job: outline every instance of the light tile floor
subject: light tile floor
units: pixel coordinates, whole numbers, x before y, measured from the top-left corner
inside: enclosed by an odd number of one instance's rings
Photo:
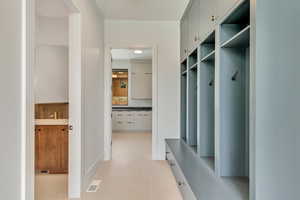
[[[99,191],[95,193],[84,193],[82,199],[85,200],[182,200],[179,190],[177,188],[175,180],[168,165],[165,161],[151,161],[151,133],[113,133],[113,161],[103,162],[99,168],[95,179],[99,179],[102,180]],[[67,198],[62,194],[66,194],[66,176],[63,179],[61,175],[56,176],[48,175],[52,177],[37,177],[38,183],[40,182],[38,193],[43,192],[43,195],[39,194],[37,200],[64,200]],[[51,192],[49,185],[54,179],[58,179],[57,183],[53,183],[54,189],[51,185]],[[49,191],[45,191],[47,187]],[[64,187],[65,191],[62,191]]]

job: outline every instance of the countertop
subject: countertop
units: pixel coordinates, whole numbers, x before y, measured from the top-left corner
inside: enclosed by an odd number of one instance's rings
[[[114,111],[152,111],[152,107],[139,107],[123,106],[113,106],[112,109]]]
[[[67,125],[69,124],[69,120],[67,119],[36,119],[35,121],[35,125],[54,125],[52,126],[59,125],[57,126],[62,125]]]

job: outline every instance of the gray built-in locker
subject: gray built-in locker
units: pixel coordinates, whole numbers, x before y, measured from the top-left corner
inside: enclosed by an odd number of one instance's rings
[[[197,84],[198,76],[198,49],[196,48],[191,54],[188,58],[188,64],[189,68],[188,73],[188,105],[187,103],[188,111],[188,134],[187,139],[188,137],[188,144],[196,153],[198,150],[198,144],[197,117],[197,112],[198,86],[197,88],[198,82]]]
[[[182,64],[185,68],[181,72],[181,139],[167,139],[167,155],[172,155],[174,162],[170,162],[170,167],[182,172],[183,178],[176,179],[185,200],[192,199],[185,194],[194,195],[197,200],[293,200],[300,199],[300,176],[299,172],[300,162],[299,156],[300,148],[300,105],[299,78],[300,74],[299,59],[300,40],[298,39],[300,34],[300,0],[294,0],[284,1],[280,0],[200,0],[200,15],[196,14],[198,8],[189,8],[197,3],[190,3],[183,18],[181,34]],[[217,5],[220,11],[209,11]],[[197,24],[197,16],[201,16]]]
[[[208,166],[214,170],[215,166],[215,104],[215,30],[200,44],[201,59],[200,68],[200,74],[199,79],[200,85],[199,112],[200,120],[199,118],[200,130],[199,134],[200,136],[200,154],[201,158],[205,161]]]
[[[181,65],[181,102],[181,113],[180,117],[181,123],[181,139],[185,141],[187,141],[187,79],[187,60],[185,60]]]

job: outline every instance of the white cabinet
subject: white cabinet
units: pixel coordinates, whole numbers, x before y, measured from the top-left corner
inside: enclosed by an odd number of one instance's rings
[[[223,16],[237,3],[244,0],[191,0],[181,20],[180,27],[181,39],[180,43],[181,45],[180,50],[181,54],[181,61],[203,40],[204,40],[208,33],[210,33],[216,27],[218,20],[222,19]]]
[[[199,20],[200,22],[200,0],[193,0],[191,3],[191,7],[190,7],[188,15],[189,23],[189,40],[188,44],[189,48],[189,52],[193,50],[198,44],[199,43],[200,25]]]
[[[151,131],[152,129],[152,112],[150,111],[113,111],[112,118],[112,127],[113,131]]]
[[[200,0],[200,11],[199,9],[200,15],[200,22],[199,20],[200,28],[200,40],[206,39],[205,38],[209,32],[213,30],[216,24],[217,20],[217,1],[219,0],[208,0],[210,1],[204,0]]]
[[[180,45],[181,43],[181,59],[183,59],[187,56],[188,52],[188,48],[189,34],[189,24],[188,17],[190,17],[186,14],[187,15],[184,15],[182,19],[180,24],[181,38]]]
[[[216,5],[217,11],[217,15],[219,19],[223,17],[231,8],[233,8],[235,4],[236,4],[240,1],[242,0],[216,0],[214,1],[217,1],[217,7]]]
[[[150,63],[140,62],[137,61],[132,63],[131,74],[131,98],[134,99],[152,99],[152,64],[153,63],[149,62]]]

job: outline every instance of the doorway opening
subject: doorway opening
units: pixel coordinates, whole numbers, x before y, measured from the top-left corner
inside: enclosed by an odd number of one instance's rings
[[[56,0],[36,0],[35,33],[35,47],[36,55],[33,76],[35,118],[34,122],[35,128],[34,138],[35,138],[34,150],[35,158],[34,174],[35,180],[34,188],[35,194],[35,200],[62,199],[76,198],[80,197],[81,188],[81,166],[80,141],[81,135],[80,130],[81,90],[81,39],[80,41],[81,25],[80,14],[78,10],[71,0],[60,1]]]
[[[153,81],[153,53],[152,48],[143,48],[135,49],[129,48],[127,49],[111,49],[111,69],[112,92],[111,103],[112,107],[111,111],[112,115],[111,125],[112,151],[112,160],[152,160],[152,129]]]

